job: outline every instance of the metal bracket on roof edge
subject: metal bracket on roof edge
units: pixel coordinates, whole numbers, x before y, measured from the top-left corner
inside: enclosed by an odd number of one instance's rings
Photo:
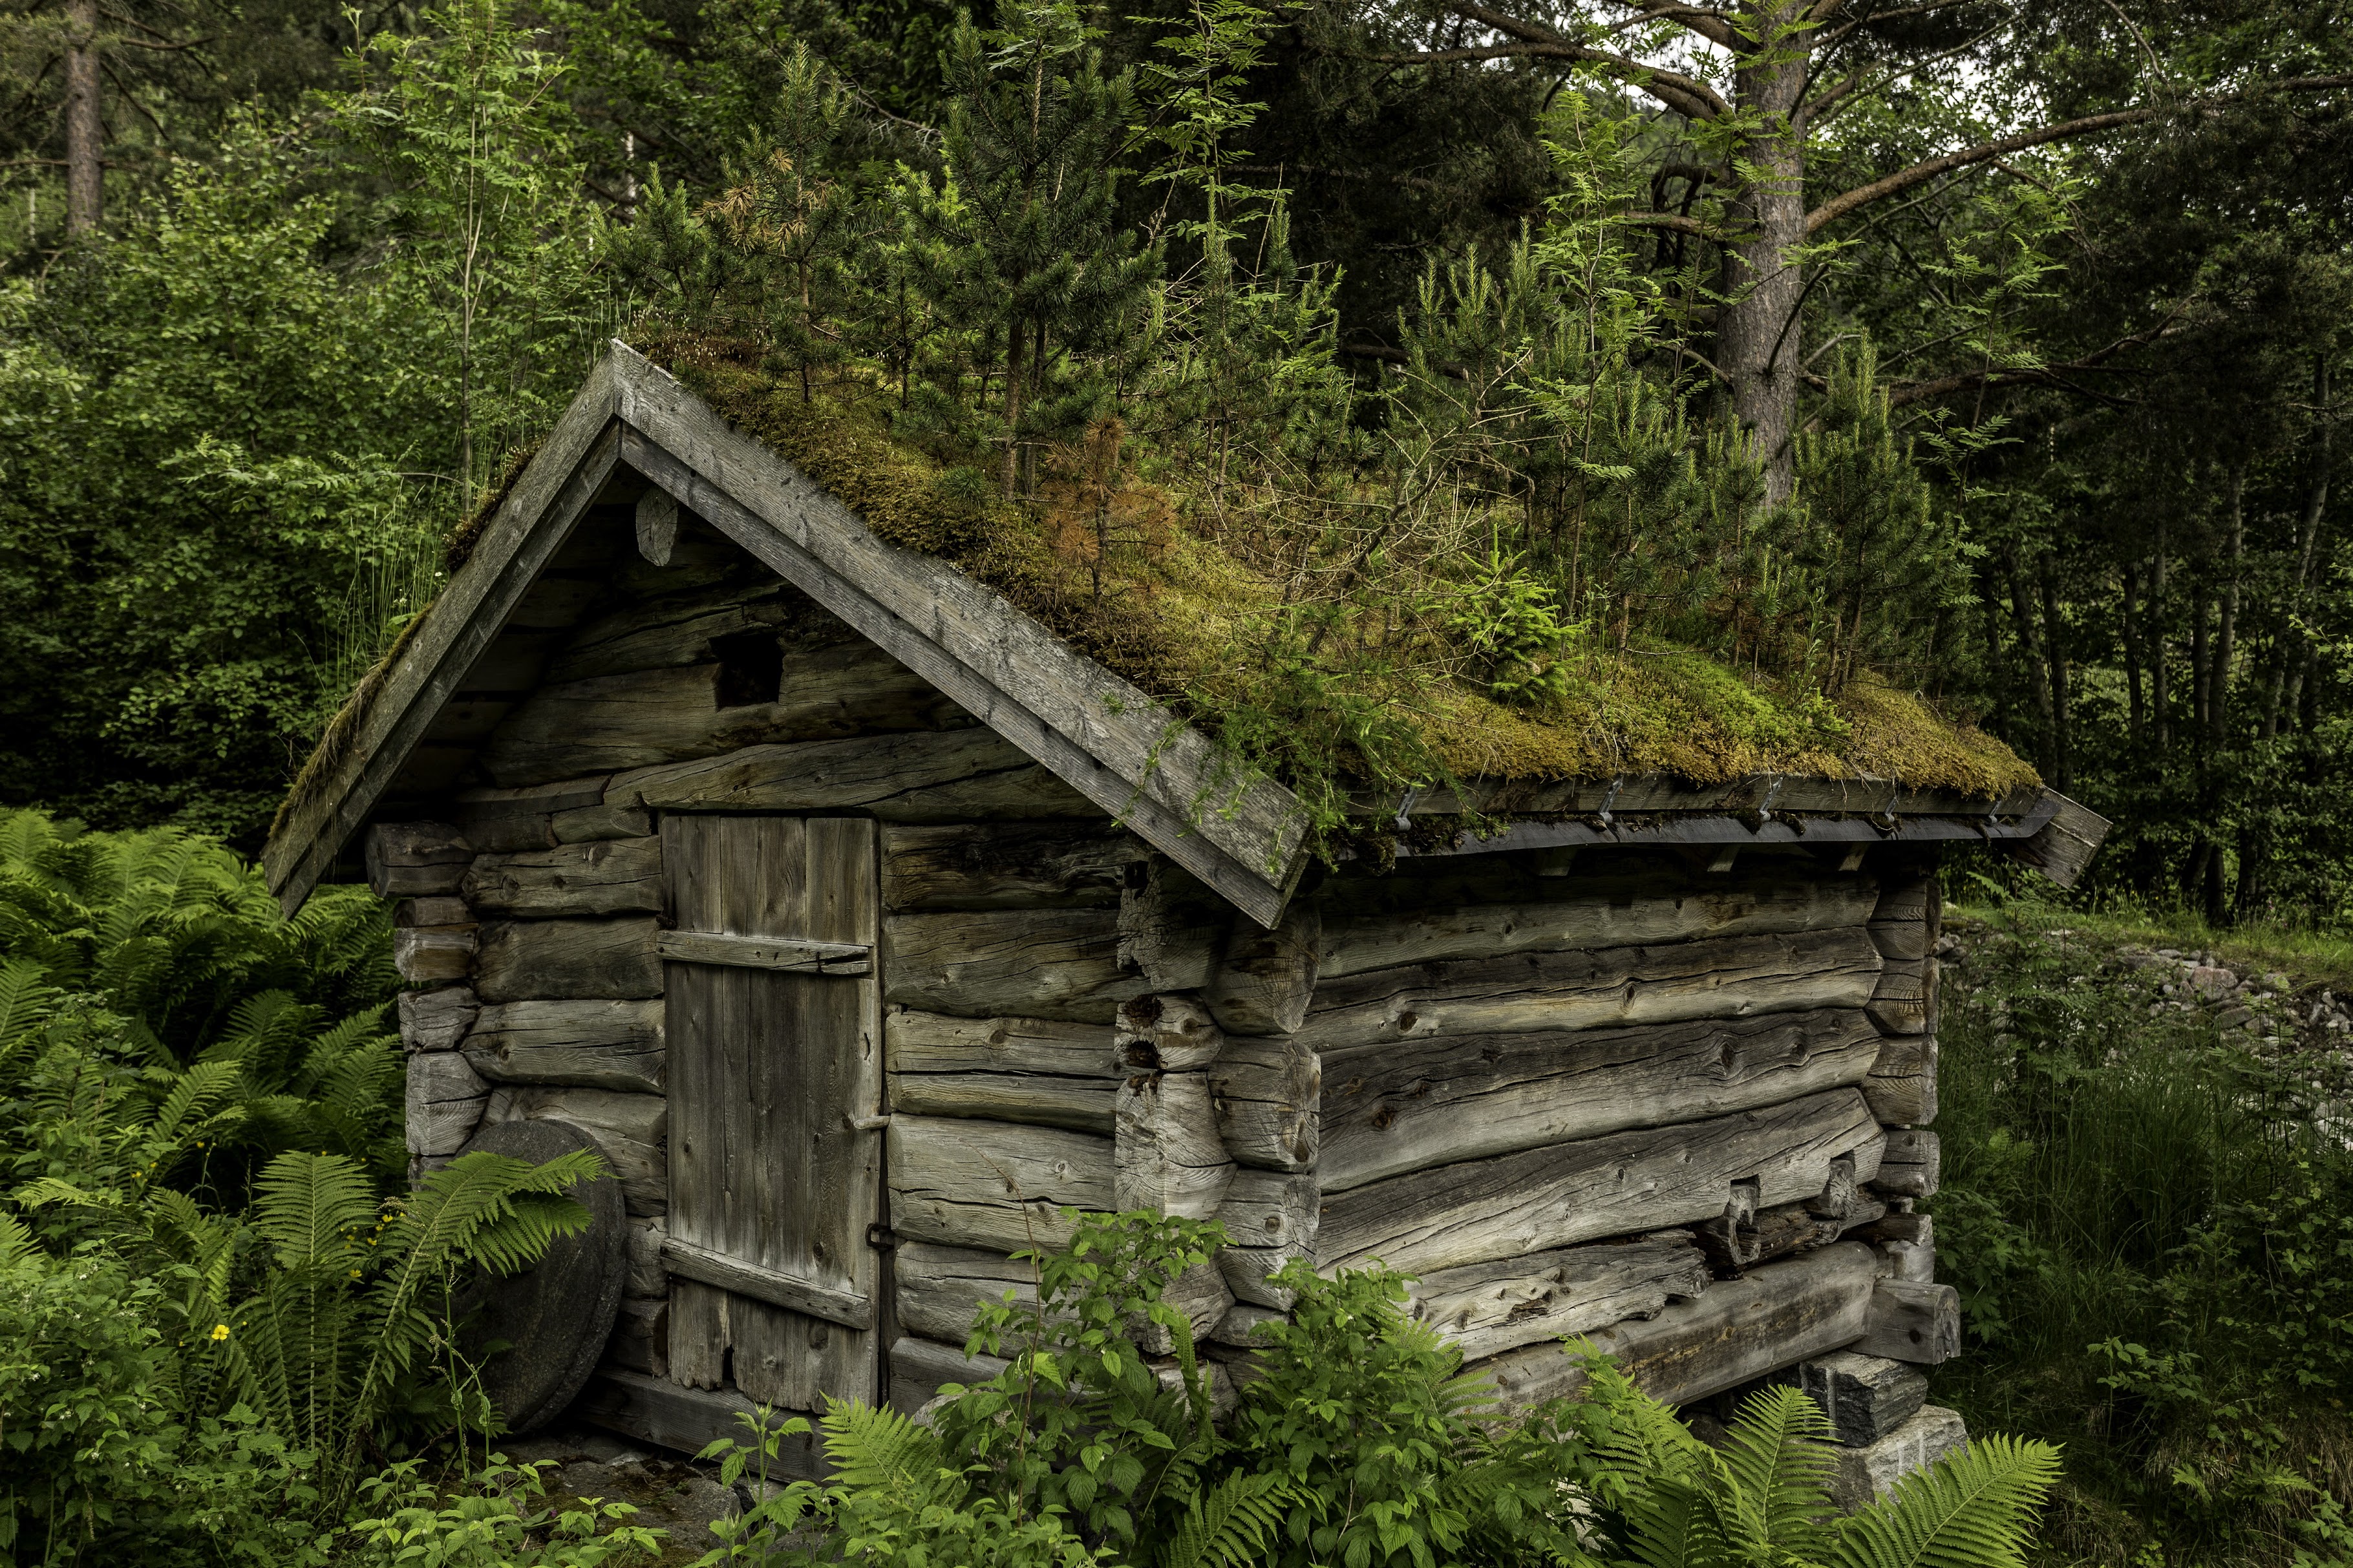
[[[1599,824],[1605,828],[1614,828],[1614,820],[1611,808],[1624,781],[1622,773],[1611,779],[1597,814]]]
[[[1394,820],[1394,826],[1401,831],[1410,827],[1409,815],[1413,805],[1422,792],[1418,786],[1408,786],[1403,793]]]

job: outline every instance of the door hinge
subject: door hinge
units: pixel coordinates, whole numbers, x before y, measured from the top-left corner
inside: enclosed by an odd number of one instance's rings
[[[885,1224],[874,1223],[868,1226],[866,1234],[868,1246],[883,1250],[895,1249],[899,1244],[899,1238],[894,1231]]]

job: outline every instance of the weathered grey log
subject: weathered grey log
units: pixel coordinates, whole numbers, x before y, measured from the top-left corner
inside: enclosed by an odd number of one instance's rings
[[[1879,1173],[1871,1180],[1881,1193],[1893,1196],[1923,1199],[1933,1196],[1937,1190],[1940,1166],[1940,1143],[1936,1132],[1922,1130],[1890,1130]]]
[[[1883,1032],[1893,1034],[1934,1033],[1936,1010],[1938,963],[1933,956],[1915,961],[1888,961],[1881,973],[1867,1010]]]
[[[1790,935],[1702,939],[1660,946],[1516,953],[1498,958],[1431,963],[1324,980],[1300,1036],[1318,1051],[1417,1037],[1599,1027],[1863,1005],[1872,996],[1882,962],[1860,925]]]
[[[1740,1279],[1716,1283],[1694,1300],[1672,1302],[1650,1320],[1621,1322],[1585,1336],[1594,1352],[1615,1357],[1637,1385],[1669,1405],[1683,1405],[1753,1380],[1799,1361],[1845,1346],[1861,1338],[1874,1283],[1873,1253],[1859,1243],[1839,1243],[1795,1259],[1756,1268]],[[1504,1353],[1464,1369],[1489,1376],[1507,1406],[1524,1408],[1574,1393],[1586,1383],[1581,1364],[1556,1345],[1535,1344]]]
[[[903,1240],[894,1253],[895,1310],[902,1331],[947,1343],[962,1344],[969,1334],[978,1307],[1000,1302],[1009,1294],[1017,1304],[1035,1307],[1038,1265],[997,1252]]]
[[[551,819],[551,830],[557,844],[567,844],[639,837],[655,833],[655,825],[651,815],[640,808],[600,804],[554,813]]]
[[[1197,1344],[1212,1334],[1236,1302],[1215,1258],[1195,1264],[1165,1285],[1160,1301],[1184,1314]],[[1162,1324],[1140,1319],[1128,1326],[1137,1344],[1149,1356],[1168,1356],[1176,1351],[1175,1335]]]
[[[1711,1283],[1707,1263],[1688,1236],[1670,1232],[1637,1239],[1606,1242],[1431,1272],[1409,1287],[1414,1313],[1459,1346],[1466,1361],[1475,1361],[1520,1345],[1588,1332],[1631,1318],[1651,1318],[1672,1300],[1697,1298]]]
[[[714,1248],[699,1246],[672,1236],[664,1239],[662,1253],[663,1267],[672,1277],[688,1279],[800,1315],[859,1331],[872,1330],[877,1318],[872,1297],[860,1292],[825,1286],[794,1274],[749,1262]]]
[[[627,1294],[640,1297],[667,1296],[670,1279],[660,1261],[661,1247],[667,1233],[666,1217],[634,1219],[629,1227],[629,1262]]]
[[[465,1144],[483,1117],[491,1089],[459,1054],[445,1051],[414,1055],[407,1059],[405,1102],[406,1146],[412,1154],[431,1157],[454,1155]]]
[[[714,638],[760,632],[777,633],[797,617],[819,614],[788,586],[744,561],[752,574],[688,592],[635,601],[579,626],[546,669],[545,681],[552,685],[659,668],[695,665],[710,661]]]
[[[1916,1212],[1890,1212],[1877,1217],[1852,1233],[1856,1239],[1883,1244],[1895,1240],[1934,1247],[1934,1224],[1932,1215]]]
[[[1883,881],[1870,917],[1873,924],[1892,926],[1916,925],[1926,931],[1934,921],[1940,900],[1936,878],[1914,869],[1893,870]]]
[[[1208,1072],[1166,1072],[1148,1069],[1132,1071],[1120,1084],[1114,1101],[1114,1200],[1119,1211],[1147,1209],[1175,1217],[1206,1219],[1217,1212],[1238,1171],[1219,1139]]]
[[[600,798],[606,779],[602,774],[588,778],[564,780],[519,789],[479,788],[461,792],[455,817],[478,853],[511,853],[550,848],[559,842],[554,826],[555,815],[572,809],[593,808]]]
[[[1313,904],[1294,902],[1271,931],[1245,922],[1233,925],[1203,996],[1219,1025],[1230,1034],[1247,1037],[1288,1034],[1299,1028],[1308,1011],[1319,975],[1323,933],[1320,910]]]
[[[1856,1161],[1851,1156],[1842,1156],[1831,1161],[1826,1184],[1820,1194],[1803,1201],[1803,1206],[1810,1215],[1842,1226],[1857,1201],[1859,1174]],[[1883,1140],[1880,1147],[1883,1158]]]
[[[1905,1240],[1897,1239],[1879,1242],[1884,1279],[1916,1283],[1931,1283],[1935,1282],[1936,1255],[1934,1246]]]
[[[1886,1036],[1869,1076],[1860,1085],[1879,1121],[1889,1125],[1925,1126],[1936,1121],[1938,1111],[1937,1036],[1932,1033]]]
[[[1121,1002],[1144,991],[1144,982],[1120,967],[1115,913],[1105,909],[988,910],[890,915],[883,921],[885,999],[925,1011],[975,1016],[1005,1015],[1110,1025]]]
[[[895,1114],[887,1131],[892,1226],[903,1238],[1007,1252],[1063,1245],[1072,1229],[1060,1213],[1063,1207],[1108,1212],[1114,1207],[1114,1140],[1060,1130],[982,1121]]]
[[[639,499],[634,511],[634,531],[639,555],[649,563],[658,567],[668,565],[680,533],[680,512],[676,500],[659,488],[649,488]]]
[[[1113,1131],[1114,1094],[1122,1077],[1107,1048],[1108,1035],[1103,1026],[1018,1017],[971,1018],[896,1008],[884,1016],[884,1036],[892,1105],[900,1111],[1050,1125],[1109,1136]]]
[[[1642,1126],[1689,1121],[1783,1101],[1862,1080],[1882,1053],[1882,1037],[1859,1009],[1820,1009],[1743,1018],[1709,1018],[1628,1028],[1415,1037],[1325,1051],[1319,1171],[1326,1191],[1342,1190],[1403,1172]]]
[[[1232,910],[1208,887],[1156,852],[1126,866],[1118,919],[1118,959],[1124,971],[1142,977],[1144,990],[1169,994],[1195,992],[1208,984],[1231,922]]]
[[[1958,1353],[1960,1325],[1957,1292],[1953,1286],[1882,1278],[1876,1283],[1863,1332],[1853,1347],[1857,1352],[1917,1364],[1936,1365]]]
[[[1269,1325],[1287,1321],[1285,1313],[1271,1308],[1238,1301],[1206,1338],[1212,1343],[1244,1348],[1259,1348],[1267,1342],[1260,1336]]]
[[[1208,1068],[1220,1059],[1227,1045],[1222,1032],[1200,999],[1189,995],[1152,993],[1129,999],[1120,1006],[1113,1043],[1116,1062],[1125,1070],[1196,1070]]]
[[[541,850],[477,857],[463,884],[466,898],[474,908],[488,912],[533,917],[586,916],[659,911],[661,907],[661,847],[659,837],[575,843]]]
[[[2073,888],[2112,825],[2095,813],[2072,800],[2046,792],[2057,800],[2058,808],[2048,823],[2029,837],[2010,846],[2010,853],[2063,888]]]
[[[645,998],[662,994],[662,973],[655,951],[656,923],[651,918],[617,918],[495,921],[483,924],[476,966],[476,992],[484,1001],[501,1003],[536,999]]]
[[[1117,827],[1079,827],[1066,822],[890,826],[881,836],[884,908],[895,911],[1117,906],[1126,866],[1146,853],[1141,840]]]
[[[367,883],[379,899],[456,893],[474,850],[455,826],[441,821],[376,825],[368,830],[364,851]]]
[[[484,1078],[496,1081],[575,1085],[659,1093],[664,1083],[663,1005],[658,1000],[590,1000],[512,1002],[482,1009],[464,1047],[469,1060]]]
[[[796,973],[863,977],[872,972],[872,947],[870,943],[824,941],[797,937],[754,937],[687,931],[663,931],[654,939],[657,956],[668,963],[740,968]]]
[[[964,719],[960,709],[882,651],[860,639],[797,651],[786,666],[781,690],[743,706],[718,706],[719,663],[647,669],[541,687],[501,726],[479,755],[483,767],[503,784],[513,785],[718,755],[747,746],[833,740],[878,731],[938,729]]]
[[[398,1026],[406,1048],[413,1052],[443,1051],[457,1048],[478,1017],[479,1005],[474,993],[465,986],[450,986],[430,991],[404,991],[397,999]]]
[[[1801,1363],[1795,1369],[1799,1386],[1822,1408],[1835,1441],[1847,1447],[1863,1447],[1880,1440],[1907,1421],[1926,1402],[1928,1377],[1905,1363],[1852,1352],[1841,1352]]]
[[[937,731],[909,731],[829,741],[751,746],[721,756],[634,770],[616,776],[607,789],[607,804],[685,810],[863,811],[889,822],[934,822],[1006,818],[1101,817],[1101,811],[989,730],[977,727]]]
[[[415,984],[448,983],[463,979],[473,972],[479,940],[477,926],[468,925],[399,928],[394,931],[393,956],[395,968],[403,980]]]
[[[666,1377],[669,1370],[668,1345],[668,1299],[623,1298],[612,1334],[607,1342],[603,1364],[655,1377]]]
[[[1305,1171],[1317,1165],[1321,1109],[1321,1062],[1317,1054],[1289,1036],[1227,1039],[1209,1073],[1219,1137],[1229,1156],[1240,1164],[1280,1171]]]
[[[1841,1447],[1831,1449],[1832,1468],[1828,1487],[1832,1501],[1843,1513],[1852,1514],[1890,1495],[1904,1478],[1968,1446],[1964,1418],[1950,1409],[1925,1405],[1906,1421],[1863,1448]]]
[[[1306,1247],[1248,1247],[1236,1246],[1223,1248],[1217,1258],[1229,1289],[1238,1300],[1278,1311],[1287,1311],[1295,1298],[1292,1289],[1271,1283],[1271,1278],[1297,1258],[1309,1256]]]
[[[1664,895],[1654,881],[1584,888],[1579,881],[1560,885],[1571,895],[1543,902],[1467,905],[1325,921],[1322,972],[1325,980],[1397,966],[1535,952],[1650,946],[1704,938],[1789,934],[1862,925],[1873,910],[1873,890],[1867,881],[1782,873],[1731,880],[1712,879]]]
[[[943,1384],[955,1384],[967,1386],[987,1381],[1006,1370],[1008,1363],[1005,1359],[985,1354],[967,1358],[959,1344],[952,1345],[905,1333],[892,1342],[889,1354],[891,1406],[905,1415],[913,1415],[940,1393]]]
[[[1926,919],[1890,921],[1873,918],[1867,927],[1874,944],[1885,959],[1900,961],[1915,961],[1929,956],[1932,947]]]
[[[1238,1246],[1260,1247],[1292,1247],[1314,1256],[1324,1218],[1315,1178],[1310,1174],[1247,1169],[1237,1171],[1217,1216]]]
[[[691,1456],[720,1438],[742,1442],[752,1436],[741,1418],[761,1415],[760,1406],[734,1391],[705,1391],[681,1386],[674,1381],[617,1367],[603,1369],[592,1377],[569,1413],[576,1418],[648,1444]],[[780,1436],[768,1476],[772,1479],[822,1479],[828,1472],[813,1435]],[[767,1418],[781,1425],[788,1413],[772,1410]]]
[[[487,1115],[491,1120],[550,1119],[570,1122],[591,1133],[622,1187],[631,1215],[641,1216],[660,1214],[667,1205],[667,1100],[660,1095],[622,1092],[596,1088],[535,1086],[503,1087],[494,1093]]]
[[[396,927],[429,927],[473,924],[474,913],[462,898],[453,895],[436,895],[427,897],[404,899],[395,903],[392,923]]]
[[[1878,1141],[1879,1130],[1859,1093],[1844,1088],[1767,1108],[1665,1128],[1623,1132],[1393,1177],[1324,1197],[1317,1257],[1320,1268],[1359,1267],[1377,1258],[1398,1270],[1418,1273],[1615,1236],[1693,1224],[1722,1214],[1731,1182],[1756,1179],[1762,1206],[1820,1194],[1833,1158]]]

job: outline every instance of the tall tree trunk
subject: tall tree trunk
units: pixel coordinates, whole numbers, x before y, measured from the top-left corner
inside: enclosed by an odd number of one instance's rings
[[[2286,606],[2291,616],[2303,608],[2330,487],[2333,425],[2326,414],[2330,385],[2328,353],[2325,348],[2319,358],[2315,379],[2315,405],[2325,412],[2316,421],[2316,447],[2314,470],[2299,522],[2297,568]],[[2275,736],[2292,667],[2299,671],[2309,644],[2302,632],[2291,626],[2282,630],[2282,645],[2266,700],[2262,726],[2263,739],[2269,740]]]
[[[2229,722],[2230,686],[2234,658],[2244,539],[2243,497],[2245,478],[2243,468],[2233,474],[2231,485],[2231,509],[2227,563],[2220,605],[2214,662],[2208,695],[2210,740],[2217,747],[2224,743]]]
[[[1736,110],[1755,127],[1736,155],[1749,175],[1727,205],[1725,223],[1738,237],[1725,255],[1725,294],[1716,339],[1717,365],[1729,381],[1733,413],[1753,435],[1766,467],[1768,502],[1785,501],[1793,489],[1793,437],[1802,360],[1799,310],[1804,290],[1803,271],[1790,255],[1806,239],[1803,142],[1791,122],[1806,81],[1810,53],[1802,33],[1779,37],[1803,16],[1804,6],[1794,0],[1754,0],[1741,7],[1741,25],[1756,33],[1734,72]]]
[[[2127,713],[2129,739],[2137,751],[2145,735],[2146,723],[2140,595],[2141,570],[2138,563],[2125,563],[2120,625],[2120,637],[2126,665],[2128,701]]]
[[[98,0],[69,0],[66,10],[69,36],[65,64],[66,96],[63,113],[67,174],[68,234],[78,237],[96,230],[101,222],[103,199],[103,131],[97,40],[99,19]]]
[[[2047,679],[2050,670],[2039,646],[2032,605],[2026,589],[2015,545],[2004,546],[2003,562],[2021,660],[2041,721],[2036,757],[2041,772],[2055,776],[2056,767],[2052,744],[2057,730],[2052,690]]]
[[[2063,792],[2071,787],[2070,695],[2066,652],[2052,556],[2046,551],[2040,563],[2040,588],[2052,699],[2053,773],[2056,787]]]
[[[2169,689],[2168,685],[2169,654],[2167,637],[2167,563],[2165,525],[2161,518],[2157,526],[2151,569],[2148,605],[2145,622],[2151,656],[2151,695],[2152,715],[2158,751],[2161,754],[2170,744]]]
[[[2215,733],[2212,722],[2211,644],[2209,613],[2211,600],[2203,586],[2192,594],[2191,609],[2192,616],[2190,662],[2192,723],[2200,758],[2200,769],[2202,773],[2206,744]]]
[[[2007,743],[2016,742],[2010,713],[2010,700],[2012,683],[2007,652],[2000,632],[1999,610],[1999,590],[1993,577],[1989,559],[1982,559],[1978,570],[1979,604],[1981,607],[1988,665],[1992,679],[1992,710],[1993,732]]]

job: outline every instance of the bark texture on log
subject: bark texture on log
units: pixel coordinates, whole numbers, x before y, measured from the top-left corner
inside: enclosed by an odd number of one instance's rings
[[[1377,1258],[1396,1269],[1415,1273],[1698,1222],[1721,1214],[1735,1182],[1756,1182],[1760,1207],[1821,1193],[1833,1158],[1877,1142],[1881,1134],[1859,1092],[1844,1088],[1779,1105],[1672,1127],[1629,1131],[1419,1172],[1324,1196],[1318,1257],[1320,1268],[1359,1267]]]
[[[1319,1173],[1326,1191],[1338,1191],[1409,1171],[1634,1128],[1685,1121],[1775,1104],[1862,1081],[1881,1054],[1880,1036],[1858,1009],[1820,1010],[1583,1031],[1423,1037],[1325,1052]]]

